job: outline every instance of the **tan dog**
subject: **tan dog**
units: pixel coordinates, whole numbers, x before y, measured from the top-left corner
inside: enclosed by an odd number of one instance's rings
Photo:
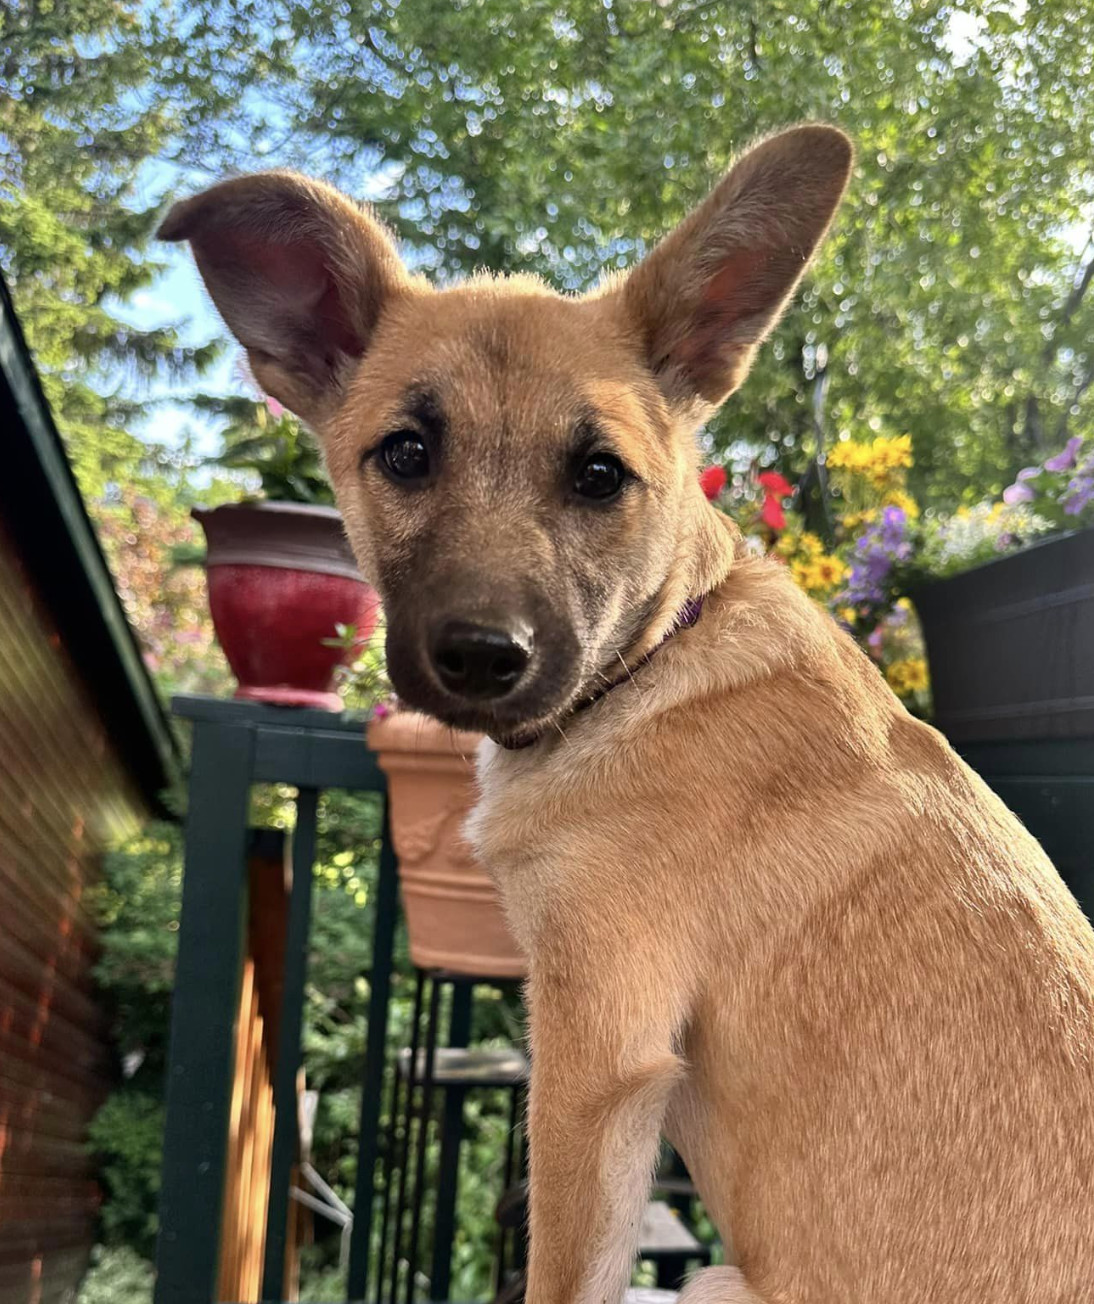
[[[937,734],[908,715],[855,645],[772,564],[746,556],[735,532],[699,493],[693,431],[741,380],[835,211],[851,167],[849,143],[833,128],[803,127],[762,142],[631,275],[584,299],[562,298],[536,281],[479,279],[440,293],[408,275],[376,220],[326,187],[283,173],[232,180],[172,210],[162,235],[190,241],[211,293],[265,388],[317,429],[362,568],[380,586],[388,613],[390,670],[402,697],[446,721],[492,734],[480,757],[482,797],[470,829],[531,959],[532,1089],[531,1304],[611,1304],[624,1291],[661,1128],[680,1149],[738,1267],[707,1270],[687,1290],[693,1304],[1068,1304],[1094,1299],[1094,935],[1038,845]]]

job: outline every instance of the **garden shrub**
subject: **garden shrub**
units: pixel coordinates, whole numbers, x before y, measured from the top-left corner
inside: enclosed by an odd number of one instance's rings
[[[111,1009],[120,1083],[92,1122],[89,1139],[103,1189],[99,1249],[80,1296],[80,1304],[143,1304],[150,1288],[162,1154],[163,1093],[182,883],[182,833],[175,824],[152,824],[137,838],[106,857],[92,905],[100,926],[101,954],[96,977]],[[304,1012],[303,1047],[308,1086],[320,1094],[311,1159],[322,1176],[352,1205],[356,1172],[357,1136],[370,990],[369,971],[380,835],[380,804],[374,794],[326,793],[320,808],[311,939]],[[508,1093],[492,1091],[468,1095],[453,1274],[454,1298],[489,1298],[495,1241],[494,1206],[499,1194],[509,1107]],[[336,1228],[315,1220],[316,1244],[307,1251],[302,1274],[302,1297],[318,1302],[343,1298]],[[482,988],[476,996],[474,1040],[518,1044],[523,1034],[519,997]],[[403,928],[397,932],[390,1015],[393,1044],[408,1044],[415,982]],[[293,816],[290,789],[257,789],[251,815],[256,823],[290,828]],[[426,1204],[423,1245],[430,1241],[432,1209]],[[426,1167],[435,1173],[437,1154],[433,1146]]]

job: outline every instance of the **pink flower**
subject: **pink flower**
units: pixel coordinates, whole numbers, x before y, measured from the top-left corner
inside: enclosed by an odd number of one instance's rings
[[[286,410],[280,402],[271,396],[266,396],[265,404],[270,414],[275,420],[280,418],[285,415]]]
[[[1081,436],[1073,436],[1067,442],[1064,449],[1059,453],[1045,462],[1045,469],[1055,472],[1059,472],[1073,469],[1076,464],[1078,451],[1083,442]]]
[[[1015,505],[1032,502],[1035,498],[1034,491],[1026,484],[1017,481],[1005,489],[1002,495],[1003,501],[1009,505]]]
[[[720,466],[713,465],[705,468],[700,474],[699,479],[701,489],[708,500],[713,501],[722,491],[726,487],[727,477],[725,470]]]

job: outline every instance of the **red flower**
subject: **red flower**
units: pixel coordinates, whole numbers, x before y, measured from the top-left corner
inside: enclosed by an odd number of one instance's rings
[[[778,499],[769,495],[765,497],[760,516],[761,520],[773,530],[780,531],[784,529],[786,525],[785,515]]]
[[[773,471],[767,471],[758,475],[757,479],[759,484],[768,496],[774,496],[780,499],[790,496],[793,492],[793,487],[780,473]]]
[[[713,501],[722,491],[725,487],[727,482],[727,476],[725,471],[721,466],[713,465],[705,468],[700,474],[699,479],[701,489],[708,500]]]

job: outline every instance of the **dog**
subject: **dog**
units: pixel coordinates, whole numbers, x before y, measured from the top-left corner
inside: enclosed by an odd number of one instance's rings
[[[377,219],[327,186],[282,172],[231,179],[172,208],[160,234],[189,242],[213,300],[246,351],[259,384],[317,431],[355,554],[384,599],[389,671],[401,699],[449,724],[489,735],[478,757],[479,800],[467,834],[495,878],[530,965],[530,1304],[612,1304],[625,1292],[661,1132],[679,1149],[726,1246],[728,1266],[703,1270],[684,1289],[686,1304],[1063,1304],[1094,1300],[1094,933],[1035,840],[935,731],[909,715],[856,644],[773,563],[754,556],[698,487],[695,430],[740,385],[836,212],[853,166],[848,138],[830,126],[804,124],[746,151],[704,202],[633,270],[583,297],[561,297],[535,278],[478,276],[440,292],[407,271]]]

